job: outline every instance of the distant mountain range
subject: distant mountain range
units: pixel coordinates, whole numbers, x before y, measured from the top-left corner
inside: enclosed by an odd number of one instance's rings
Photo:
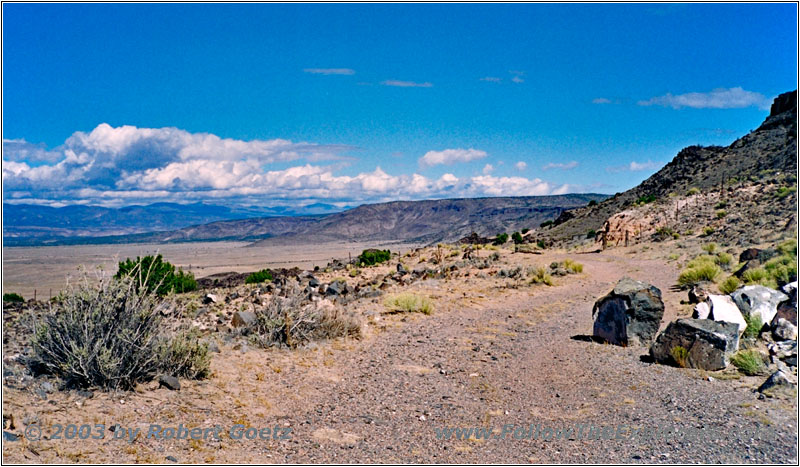
[[[83,237],[91,243],[93,237],[124,236],[157,231],[169,231],[219,221],[269,217],[319,216],[338,212],[349,207],[340,208],[331,204],[315,203],[298,209],[285,206],[269,207],[229,207],[199,203],[190,204],[160,203],[113,208],[75,205],[55,208],[47,206],[3,203],[3,232],[4,244],[8,246],[45,244],[80,243]]]
[[[9,246],[123,243],[152,243],[233,240],[278,243],[389,240],[427,242],[454,241],[474,231],[481,235],[494,235],[501,232],[535,228],[542,222],[555,219],[565,210],[604,200],[608,196],[601,194],[568,194],[570,195],[406,201],[364,205],[338,213],[314,215],[254,216],[252,211],[197,204],[188,205],[162,204],[115,209],[77,206],[62,208],[46,208],[38,206],[4,205],[4,245]],[[335,207],[318,203],[314,208],[325,211]]]

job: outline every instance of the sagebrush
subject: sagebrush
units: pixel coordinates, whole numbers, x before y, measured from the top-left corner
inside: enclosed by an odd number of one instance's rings
[[[204,377],[207,373],[209,358],[207,351],[196,339],[188,339],[184,336],[171,337],[155,307],[160,303],[157,294],[137,285],[134,277],[124,276],[118,279],[103,278],[97,286],[85,279],[61,294],[48,313],[34,327],[30,354],[27,359],[27,364],[34,374],[50,374],[60,378],[69,387],[95,387],[112,390],[131,390],[138,383],[152,380],[158,373],[168,373],[175,376]]]

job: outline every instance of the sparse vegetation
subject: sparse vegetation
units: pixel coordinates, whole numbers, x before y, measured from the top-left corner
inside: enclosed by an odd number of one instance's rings
[[[44,316],[42,321],[34,325],[34,332],[31,342],[31,355],[26,361],[33,374],[50,374],[61,378],[68,387],[97,387],[110,390],[131,390],[137,383],[152,380],[158,373],[168,372],[174,376],[204,377],[207,373],[209,357],[205,348],[185,335],[169,337],[159,315],[155,310],[158,300],[156,293],[138,285],[134,277],[124,276],[115,280],[104,278],[99,285],[93,286],[86,279],[62,294],[58,303],[52,311]]]
[[[527,234],[530,230],[531,229],[525,228],[521,230],[522,235],[523,235]]]
[[[385,250],[369,249],[362,251],[358,258],[358,262],[364,267],[382,263],[389,260],[391,256],[390,250]]]
[[[653,235],[653,241],[663,241],[667,240],[671,238],[676,239],[680,238],[680,235],[671,228],[666,226],[661,226],[663,227],[659,227]]]
[[[724,294],[730,294],[737,290],[742,284],[738,278],[734,276],[730,276],[722,282],[719,286],[720,291]]]
[[[596,231],[593,229],[589,229],[586,235],[587,240],[588,239],[593,238],[596,236]]]
[[[149,292],[154,292],[161,297],[173,292],[182,293],[197,290],[197,284],[192,273],[184,273],[181,268],[176,272],[174,266],[163,259],[162,254],[156,256],[148,255],[143,258],[137,257],[135,261],[129,258],[119,264],[115,278],[119,279],[128,276],[133,278],[133,282],[137,289],[143,288]]]
[[[691,261],[688,268],[681,272],[678,278],[678,284],[684,288],[704,282],[714,282],[723,271],[714,262],[700,262],[693,265]]]
[[[762,329],[764,324],[762,320],[760,315],[754,314],[750,315],[744,316],[747,325],[743,334],[746,337],[756,338],[760,333]]]
[[[24,298],[20,295],[16,293],[4,293],[3,296],[3,302],[6,303],[20,303],[24,302]]]
[[[765,370],[763,359],[758,351],[754,350],[743,350],[736,353],[731,359],[731,363],[741,372],[751,376],[763,374]]]
[[[245,284],[253,284],[265,282],[269,282],[273,280],[272,272],[268,269],[265,269],[249,274],[245,280]]]
[[[792,186],[788,186],[790,187],[783,186],[779,187],[775,192],[775,196],[779,199],[782,199],[793,193],[794,193],[798,190],[796,185]]]
[[[670,353],[674,362],[678,367],[682,368],[686,368],[687,365],[688,351],[687,349],[681,346],[676,346],[671,349]]]
[[[715,232],[715,229],[714,228],[710,226],[707,226],[703,228],[703,236],[707,237],[711,235]]]
[[[552,276],[548,273],[546,268],[540,266],[534,269],[528,273],[532,276],[531,283],[534,284],[544,284],[549,286],[553,286],[553,281]]]
[[[432,301],[427,297],[408,292],[407,292],[394,295],[386,298],[384,302],[385,307],[391,312],[418,312],[428,315],[433,313],[434,309]]]
[[[653,202],[656,201],[656,196],[653,194],[648,194],[640,197],[636,200],[634,204],[638,206],[648,204]]]
[[[544,228],[550,226],[554,224],[554,221],[552,220],[547,220],[549,221],[542,222],[540,225],[541,228]]]
[[[700,192],[699,188],[695,187],[691,187],[687,192],[687,196],[688,194],[689,196],[699,194]]]
[[[714,254],[718,246],[717,244],[712,242],[713,243],[709,243],[702,246],[702,250],[710,254]]]
[[[723,209],[721,209],[716,211],[716,217],[719,219],[723,218],[727,215],[727,211]]]
[[[493,243],[495,245],[499,246],[504,244],[508,241],[509,237],[510,236],[506,233],[502,233],[497,235]]]
[[[590,207],[596,206],[598,204],[596,200],[590,200],[587,206]]]
[[[518,232],[514,232],[512,235],[512,239],[515,244],[519,244],[523,243],[523,239],[522,235]]]
[[[583,265],[570,259],[565,259],[563,263],[564,266],[567,271],[573,273],[579,273],[583,272]]]

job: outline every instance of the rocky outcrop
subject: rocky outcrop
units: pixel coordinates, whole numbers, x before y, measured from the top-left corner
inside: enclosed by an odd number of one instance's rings
[[[594,321],[593,335],[610,343],[625,346],[651,343],[658,330],[663,316],[664,308],[660,290],[652,285],[625,277],[621,280],[609,294],[598,300],[595,304],[592,312]]]
[[[738,307],[742,314],[748,317],[759,316],[763,324],[771,323],[777,312],[778,305],[789,298],[782,293],[767,287],[760,285],[750,285],[739,289],[732,293],[731,297]]]
[[[710,319],[719,322],[725,322],[737,324],[739,334],[743,333],[747,326],[747,322],[742,315],[734,301],[729,296],[721,295],[709,294],[704,302],[697,305],[694,309],[693,318],[698,319]]]
[[[650,355],[656,362],[706,370],[719,370],[728,367],[730,357],[738,348],[738,327],[735,323],[721,322],[705,319],[680,319],[669,324],[667,328],[660,334],[650,349]]]

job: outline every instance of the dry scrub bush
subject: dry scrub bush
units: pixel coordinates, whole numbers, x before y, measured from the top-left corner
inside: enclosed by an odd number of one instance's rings
[[[136,282],[130,277],[114,278],[101,278],[99,285],[92,285],[86,277],[76,285],[63,292],[41,322],[35,322],[30,354],[26,362],[34,374],[50,374],[61,378],[67,387],[96,387],[109,390],[131,390],[138,383],[151,380],[158,374],[164,372],[172,375],[199,378],[207,376],[209,361],[207,347],[185,333],[173,337],[169,335],[156,308],[159,301],[154,291],[150,292],[145,288],[137,289]]]
[[[324,305],[313,303],[305,303],[304,293],[294,281],[287,286],[285,297],[273,295],[267,305],[255,311],[256,319],[254,324],[245,329],[245,333],[250,335],[250,340],[259,347],[281,346],[296,347],[311,341],[329,339],[340,337],[361,337],[361,325],[355,315],[332,305],[328,302]]]

